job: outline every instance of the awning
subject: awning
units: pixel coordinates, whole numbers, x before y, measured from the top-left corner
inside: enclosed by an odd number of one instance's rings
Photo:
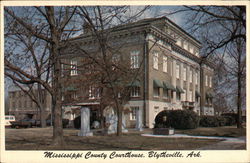
[[[154,79],[153,81],[153,85],[155,88],[159,87],[163,88],[163,85],[161,81]]]
[[[178,86],[176,86],[176,92],[179,93],[186,93],[182,90],[183,89]]]
[[[62,90],[65,91],[76,91],[77,89],[73,86],[69,86],[67,87],[66,87]]]
[[[176,89],[173,85],[166,81],[164,82],[163,83],[163,88],[169,90],[176,91]]]
[[[195,96],[197,97],[201,97],[200,93],[197,91],[195,91]]]
[[[135,81],[130,83],[126,86],[136,87],[140,87],[141,86],[139,81],[137,80]]]
[[[211,92],[207,92],[206,94],[206,98],[213,98],[213,94]]]

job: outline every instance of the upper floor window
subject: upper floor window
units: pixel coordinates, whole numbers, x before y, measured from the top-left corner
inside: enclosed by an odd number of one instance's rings
[[[193,74],[191,69],[190,72],[190,79],[189,77],[191,83],[193,80]]]
[[[195,83],[197,86],[198,82],[198,73],[196,71],[195,79]]]
[[[167,57],[165,56],[163,56],[163,72],[167,72]]]
[[[153,96],[155,97],[159,97],[160,93],[160,88],[158,87],[153,87]]]
[[[167,89],[163,89],[163,96],[164,98],[168,98],[169,97],[168,92],[168,90]]]
[[[186,101],[186,91],[187,90],[183,89],[184,93],[183,94],[183,101]]]
[[[210,87],[212,87],[212,77],[208,78],[210,79],[209,84]]]
[[[71,95],[72,100],[73,99],[77,99],[78,98],[77,93],[78,92],[73,92]],[[65,96],[62,96],[62,100],[64,97]]]
[[[137,68],[139,68],[139,51],[133,51],[130,53],[131,67],[132,69]]]
[[[209,76],[205,75],[205,85],[208,86],[208,77]]]
[[[154,52],[153,55],[153,68],[158,70],[158,52]]]
[[[176,78],[179,79],[180,75],[180,69],[179,65],[176,65]]]
[[[183,80],[186,81],[186,68],[184,68],[183,71]]]
[[[65,65],[61,64],[61,77],[65,76],[64,75],[64,66]]]
[[[192,91],[189,91],[189,101],[192,102],[193,96],[193,95]]]
[[[95,99],[100,97],[100,89],[98,88],[96,88],[92,86],[90,86],[89,89],[89,99]]]
[[[115,70],[115,69],[118,64],[120,60],[120,55],[116,54],[113,54],[112,57],[112,69]]]
[[[79,74],[77,72],[77,61],[75,60],[71,60],[71,69],[70,74],[71,76]]]
[[[140,93],[140,87],[131,87],[131,91],[130,96],[133,97],[139,97]]]

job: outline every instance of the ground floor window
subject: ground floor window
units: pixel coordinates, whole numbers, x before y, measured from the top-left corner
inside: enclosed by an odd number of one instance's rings
[[[130,120],[136,120],[136,111],[140,108],[137,106],[133,107],[129,107],[131,108],[130,116]]]

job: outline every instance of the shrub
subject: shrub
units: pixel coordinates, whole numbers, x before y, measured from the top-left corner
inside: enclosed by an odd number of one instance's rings
[[[205,127],[212,127],[225,126],[229,124],[232,119],[232,117],[228,116],[230,117],[218,116],[201,116],[200,121],[200,126]]]
[[[169,111],[163,111],[158,114],[155,119],[155,128],[167,128],[172,127],[176,129],[193,129],[198,127],[199,121],[199,116],[194,112],[190,110],[173,110]]]
[[[225,118],[226,122],[225,126],[226,125],[227,126],[231,126],[236,124],[236,121],[234,117],[230,116],[222,116]]]
[[[218,127],[219,126],[219,122],[217,118],[218,117],[212,116],[201,116],[200,121],[200,126],[205,127]]]

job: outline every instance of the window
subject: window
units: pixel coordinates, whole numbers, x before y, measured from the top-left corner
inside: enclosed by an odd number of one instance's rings
[[[132,69],[139,68],[139,51],[133,51],[130,53],[131,57],[130,55],[131,59],[130,57],[131,63],[131,67]]]
[[[183,89],[184,93],[183,94],[183,101],[186,101],[186,91],[187,90]]]
[[[76,92],[73,92],[71,96],[72,99],[77,99],[77,97],[78,97]],[[62,97],[63,99],[63,96]]]
[[[100,97],[100,89],[98,88],[96,88],[92,86],[90,86],[89,89],[89,99],[95,99]]]
[[[61,64],[61,77],[65,76],[64,75],[64,66],[65,65]]]
[[[194,81],[193,80],[193,74],[191,69],[190,71],[190,82]]]
[[[77,61],[75,60],[71,60],[71,73],[70,74],[71,76],[79,74],[77,72]]]
[[[180,69],[179,65],[176,65],[176,78],[179,79],[180,75],[180,70],[179,67]]]
[[[192,102],[192,98],[193,100],[192,96],[193,97],[192,91],[189,91],[189,101]]]
[[[183,71],[183,80],[186,81],[186,68],[184,68]]]
[[[164,98],[168,98],[169,97],[168,94],[168,90],[167,89],[163,89],[163,96]]]
[[[112,69],[115,70],[116,66],[116,64],[117,66],[120,60],[120,55],[116,54],[113,54],[112,59],[112,65],[113,63]]]
[[[153,96],[155,97],[159,97],[160,93],[160,91],[159,87],[154,87],[153,90]]]
[[[205,85],[208,86],[208,76],[206,74],[205,79]]]
[[[195,84],[198,85],[198,73],[196,71],[195,80]]]
[[[176,92],[177,101],[178,99],[179,101],[181,97],[181,93],[180,92]]]
[[[153,68],[158,70],[158,52],[154,52],[153,55]]]
[[[208,78],[210,79],[209,84],[210,87],[212,87],[212,77]]]
[[[139,108],[138,106],[134,107],[131,107],[130,120],[136,120],[136,113]]]
[[[140,91],[140,87],[132,87],[131,90],[130,96],[133,97],[139,97]]]
[[[167,57],[165,56],[163,56],[163,72],[167,72]]]

